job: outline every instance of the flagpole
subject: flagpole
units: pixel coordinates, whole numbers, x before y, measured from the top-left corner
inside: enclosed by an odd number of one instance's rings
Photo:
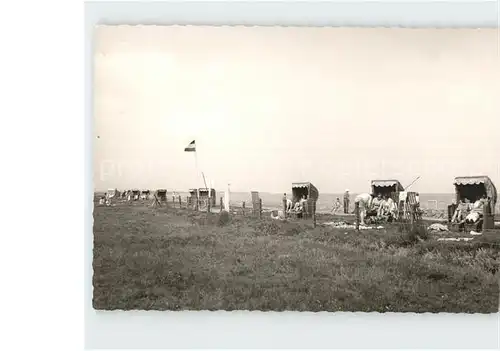
[[[210,190],[208,189],[205,177],[203,171],[200,171],[198,162],[197,151],[197,145],[194,152],[195,161],[195,165],[197,173],[201,173],[205,187],[206,190],[210,192]]]
[[[195,138],[185,149],[185,151],[192,151],[194,152],[194,156],[195,162],[196,173],[200,172],[201,173],[205,187],[205,188],[209,193],[210,196],[210,189],[208,188],[204,173],[200,171],[198,162],[197,151],[197,146],[195,142],[196,139]],[[197,193],[199,199],[199,188],[197,188]]]
[[[197,152],[195,148],[194,155],[195,163],[195,167],[198,173],[198,163]]]
[[[199,174],[199,169],[197,153],[197,148],[195,148],[194,155],[195,162],[196,174]],[[198,200],[199,198],[199,188],[197,186],[196,192]],[[196,178],[196,187],[198,182]],[[196,177],[197,179],[197,176]]]

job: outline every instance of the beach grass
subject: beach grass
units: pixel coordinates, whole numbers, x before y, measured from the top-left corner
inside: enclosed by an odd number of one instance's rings
[[[265,214],[261,220],[249,217],[201,213],[182,209],[152,208],[143,203],[94,207],[93,307],[97,309],[114,310],[219,310],[413,312],[491,313],[499,310],[499,257],[500,231],[493,231],[467,242],[441,242],[434,233],[424,240],[412,240],[395,225],[379,230],[355,230],[318,226],[314,229],[310,221],[275,221]],[[324,215],[318,217],[318,224],[331,219]]]

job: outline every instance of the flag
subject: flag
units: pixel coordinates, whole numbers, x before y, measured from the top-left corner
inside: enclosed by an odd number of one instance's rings
[[[186,152],[196,152],[196,147],[195,140],[194,140],[183,150]]]

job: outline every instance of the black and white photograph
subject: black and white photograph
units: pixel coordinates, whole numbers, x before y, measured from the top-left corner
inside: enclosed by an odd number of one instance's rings
[[[92,113],[93,191],[93,195],[92,306],[97,310],[333,312],[498,313],[500,304],[500,187],[500,83],[498,29],[282,27],[276,26],[98,25],[93,32]]]

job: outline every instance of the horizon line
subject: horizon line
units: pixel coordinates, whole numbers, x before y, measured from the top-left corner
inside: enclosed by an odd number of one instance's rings
[[[243,191],[235,190],[230,193],[247,193],[251,194],[251,192],[255,191],[261,194],[282,194],[281,192],[271,191],[262,191],[253,190]],[[420,191],[419,193],[428,195],[435,194],[454,194],[454,192],[424,192]],[[167,189],[167,193],[173,193],[171,192],[182,193],[189,193],[189,189],[185,190],[170,190],[167,188],[161,188],[163,189]],[[126,188],[122,190],[129,190],[136,189],[141,191],[146,190],[152,191],[156,191],[158,189],[144,188]],[[342,194],[346,191],[342,191],[334,192],[329,191],[318,194]],[[109,189],[102,189],[98,190],[94,189],[94,193],[105,192]],[[349,191],[350,194],[360,194],[364,192]],[[216,192],[226,192],[222,188],[221,190],[215,189]],[[368,193],[370,191],[364,191]],[[116,189],[114,188],[108,188],[111,189]],[[199,189],[204,189],[203,187]],[[500,194],[500,192],[496,193]]]

